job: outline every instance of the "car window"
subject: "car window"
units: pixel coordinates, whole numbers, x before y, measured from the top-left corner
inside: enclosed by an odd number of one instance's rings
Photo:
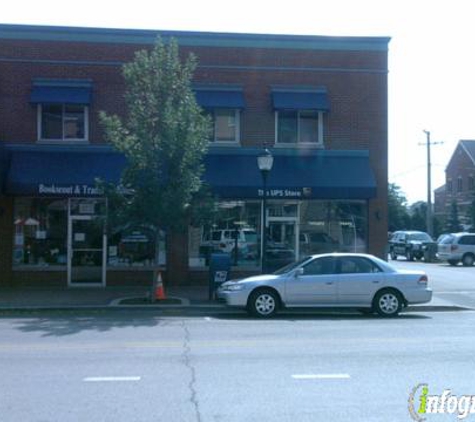
[[[366,274],[367,273],[374,273],[383,272],[380,268],[369,260],[364,258],[358,257],[343,257],[339,259],[340,263],[340,273],[345,274],[362,273]]]
[[[408,236],[409,241],[410,240],[421,241],[432,241],[431,237],[426,233],[420,232],[422,233],[414,233]]]
[[[439,242],[442,244],[452,244],[455,238],[453,235],[447,235]]]
[[[215,241],[220,241],[221,239],[221,232],[219,231],[216,231],[212,232],[212,240]]]
[[[245,231],[244,233],[246,242],[251,243],[257,243],[257,232],[253,231]]]
[[[316,258],[307,264],[303,266],[304,271],[304,275],[326,275],[335,273],[335,264],[336,260],[332,257],[324,257],[320,258]]]
[[[461,245],[475,245],[475,236],[467,235],[461,237],[458,243]]]

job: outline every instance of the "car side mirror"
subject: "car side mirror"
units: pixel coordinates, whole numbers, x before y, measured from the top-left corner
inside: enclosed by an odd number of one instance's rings
[[[301,267],[297,269],[294,274],[294,277],[297,278],[300,276],[304,275],[304,269],[305,268]]]

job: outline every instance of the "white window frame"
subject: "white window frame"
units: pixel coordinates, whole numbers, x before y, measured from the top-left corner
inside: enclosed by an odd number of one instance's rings
[[[241,109],[232,109],[221,107],[217,107],[209,110],[210,114],[213,120],[213,131],[212,138],[210,141],[210,145],[227,146],[231,145],[234,146],[240,146],[240,124],[241,118],[240,120]],[[217,140],[216,136],[215,123],[215,112],[219,110],[234,110],[235,116],[235,137],[234,141]]]
[[[323,138],[324,134],[323,127],[323,118],[324,112],[317,110],[318,123],[317,134],[317,142],[300,142],[300,113],[305,112],[312,111],[316,111],[314,110],[300,109],[302,110],[275,110],[275,147],[287,147],[285,148],[293,147],[295,148],[304,147],[322,148],[324,145]],[[297,111],[297,143],[287,143],[279,142],[279,111]]]
[[[67,103],[62,103],[62,112],[63,138],[52,139],[46,138],[42,138],[42,114],[43,104],[38,104],[37,111],[37,143],[62,143],[60,144],[68,143],[89,143],[89,108],[86,104],[81,106],[84,107],[84,130],[85,138],[64,138],[64,128],[65,120],[64,116],[65,110],[65,106],[72,104]]]

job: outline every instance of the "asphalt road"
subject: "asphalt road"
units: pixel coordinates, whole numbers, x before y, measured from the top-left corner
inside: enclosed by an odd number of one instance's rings
[[[409,262],[401,259],[397,261],[388,261],[393,265],[400,269],[419,269],[425,271],[429,277],[429,285],[433,290],[434,296],[460,306],[475,308],[475,266],[471,267],[464,267],[460,265],[453,267],[445,263],[426,263],[419,261]]]
[[[409,392],[419,383],[427,383],[434,395],[450,387],[455,395],[475,394],[475,312],[442,312],[406,314],[390,320],[339,313],[286,314],[269,321],[255,320],[243,315],[188,315],[186,310],[176,311],[136,311],[92,313],[41,313],[0,319],[0,418],[2,422],[57,421],[165,421],[169,422],[246,421],[325,421],[398,422],[411,420],[408,409]],[[428,415],[428,421],[456,420],[456,415]]]

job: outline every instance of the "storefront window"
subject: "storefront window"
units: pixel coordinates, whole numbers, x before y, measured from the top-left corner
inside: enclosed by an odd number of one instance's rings
[[[208,266],[211,254],[215,252],[230,253],[233,265],[244,267],[257,267],[260,263],[260,232],[261,206],[260,202],[231,201],[217,203],[214,217],[212,222],[202,227],[191,227],[189,238],[189,260],[190,267],[201,267]]]
[[[366,201],[309,201],[300,203],[299,252],[301,257],[312,254],[335,252],[354,252],[363,253],[367,251],[367,205]]]
[[[311,254],[338,252],[367,252],[367,240],[368,226],[366,201],[336,201],[310,200],[308,201],[269,201],[267,207],[267,237],[266,266],[268,271],[273,271],[298,259]],[[209,259],[212,253],[217,252],[229,253],[234,266],[245,268],[259,268],[261,263],[261,202],[241,201],[218,202],[214,220],[207,226],[190,228],[189,247],[190,267],[205,267],[209,265]]]
[[[122,267],[126,266],[139,267],[157,265],[165,265],[166,261],[165,250],[165,235],[163,231],[158,230],[153,227],[135,226],[123,226],[111,228],[108,242],[108,265],[111,267]]]
[[[13,266],[65,266],[67,262],[67,231],[68,207],[67,200],[61,199],[17,198],[15,201],[14,218]]]

